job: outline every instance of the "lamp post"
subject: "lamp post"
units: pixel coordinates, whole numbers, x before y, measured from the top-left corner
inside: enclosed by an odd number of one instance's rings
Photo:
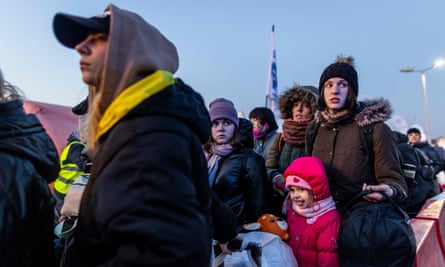
[[[434,68],[442,66],[445,62],[445,61],[441,60],[436,60],[434,64],[430,66],[423,69],[415,69],[411,67],[405,67],[400,69],[400,71],[406,73],[413,72],[417,72],[421,74],[422,89],[423,93],[424,108],[425,116],[426,138],[429,144],[430,142],[431,144],[431,135],[430,131],[429,118],[428,105],[427,96],[426,79],[425,72]]]

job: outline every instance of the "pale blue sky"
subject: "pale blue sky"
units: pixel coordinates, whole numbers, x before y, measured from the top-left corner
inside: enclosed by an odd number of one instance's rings
[[[356,0],[292,0],[284,1],[244,0],[208,1],[200,0],[187,1],[181,0],[158,1],[144,0],[113,1],[118,7],[135,11],[166,35],[177,46],[180,57],[180,68],[176,75],[188,83],[203,95],[207,103],[218,97],[230,98],[246,115],[253,107],[264,105],[269,58],[271,26],[276,25],[276,37],[279,94],[295,83],[317,85],[322,70],[340,54],[354,56],[359,75],[360,95],[373,98],[382,97],[389,99],[393,106],[395,115],[403,116],[409,125],[416,124],[424,125],[424,109],[420,73],[400,73],[400,67],[410,66],[419,69],[431,66],[436,59],[445,58],[445,0],[376,0],[372,1]],[[93,16],[101,13],[109,2],[100,0],[52,1],[39,1],[11,0],[2,2],[0,57],[0,67],[9,81],[19,86],[31,100],[74,106],[86,93],[86,88],[81,79],[77,53],[59,44],[53,35],[52,20],[55,13],[60,11],[85,16]],[[443,117],[445,89],[445,68],[429,70],[426,75],[432,139],[445,134],[445,125]]]

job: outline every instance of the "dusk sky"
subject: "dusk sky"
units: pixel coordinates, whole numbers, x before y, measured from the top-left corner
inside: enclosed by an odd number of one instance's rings
[[[136,12],[167,36],[177,47],[180,58],[180,70],[175,74],[202,94],[207,104],[217,97],[224,97],[232,100],[238,109],[247,115],[255,106],[264,106],[270,48],[271,27],[275,26],[279,95],[294,84],[318,86],[319,77],[324,68],[335,60],[337,55],[353,56],[359,76],[359,98],[386,98],[392,103],[395,118],[404,118],[406,125],[395,119],[388,122],[393,128],[406,127],[417,124],[424,128],[425,116],[420,72],[401,73],[399,68],[410,67],[419,70],[429,67],[438,59],[445,59],[445,1],[383,0],[367,1],[345,0],[280,1],[248,0],[206,1],[202,0],[180,1],[123,0],[112,2],[119,7]],[[88,17],[100,14],[110,2],[101,0],[51,1],[35,1],[16,0],[3,2],[0,20],[2,27],[2,41],[0,45],[0,66],[6,79],[23,90],[27,98],[31,100],[72,106],[86,96],[87,90],[81,79],[78,54],[58,43],[53,34],[52,22],[55,12],[64,12]],[[445,94],[445,67],[426,71],[428,103],[432,139],[445,134],[445,125],[443,117]]]

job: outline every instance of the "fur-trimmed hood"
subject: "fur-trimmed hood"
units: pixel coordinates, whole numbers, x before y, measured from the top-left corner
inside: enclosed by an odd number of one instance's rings
[[[317,107],[317,103],[318,99],[317,90],[314,86],[305,86],[295,85],[287,90],[280,96],[278,100],[280,115],[283,120],[292,118],[292,109],[295,103],[301,101],[307,103],[311,108],[312,114],[316,113]]]
[[[373,124],[378,122],[382,122],[386,121],[391,118],[393,112],[392,107],[390,103],[387,99],[381,98],[377,98],[379,99],[374,99],[362,101],[359,101],[355,114],[352,119],[357,123],[358,126],[362,127]],[[318,122],[328,122],[322,115],[320,111],[316,111],[315,120]],[[348,120],[349,120],[351,116],[347,116],[344,120]],[[340,119],[339,122],[343,120],[344,119]]]

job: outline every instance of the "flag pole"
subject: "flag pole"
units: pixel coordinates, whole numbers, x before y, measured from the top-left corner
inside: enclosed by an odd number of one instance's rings
[[[266,96],[265,106],[271,109],[276,116],[278,115],[278,88],[277,71],[276,58],[275,35],[275,25],[272,25],[271,42],[270,61],[268,75],[267,77]]]

